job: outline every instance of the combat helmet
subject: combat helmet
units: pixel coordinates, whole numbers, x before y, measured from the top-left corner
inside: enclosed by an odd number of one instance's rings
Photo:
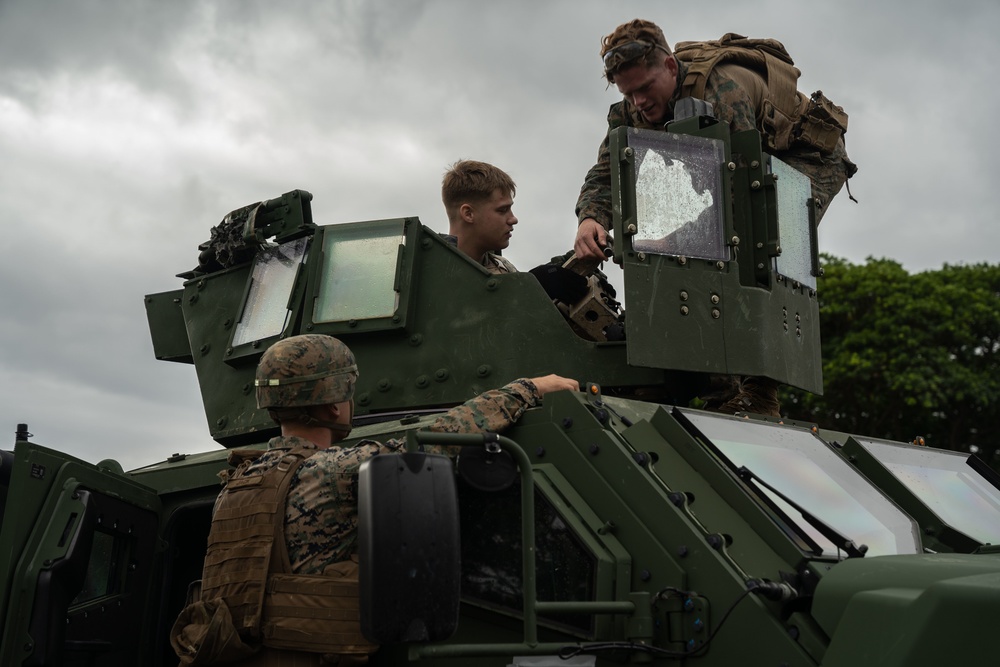
[[[304,334],[279,341],[265,351],[258,364],[255,383],[258,408],[265,409],[295,408],[336,403],[352,400],[358,372],[354,355],[344,343],[330,335]]]

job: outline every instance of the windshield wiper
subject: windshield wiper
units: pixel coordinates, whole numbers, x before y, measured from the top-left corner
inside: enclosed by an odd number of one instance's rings
[[[839,549],[847,553],[848,557],[863,557],[868,550],[868,546],[864,544],[859,545],[846,537],[831,526],[809,512],[786,495],[779,491],[745,466],[741,466],[736,473],[744,482],[750,482],[754,480],[783,500],[801,514],[802,518]]]

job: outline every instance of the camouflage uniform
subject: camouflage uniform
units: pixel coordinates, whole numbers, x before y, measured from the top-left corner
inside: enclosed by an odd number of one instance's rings
[[[302,437],[286,435],[270,440],[268,451],[234,450],[229,461],[238,467],[221,473],[224,483],[213,516],[199,595],[182,610],[170,632],[171,643],[183,666],[239,661],[248,667],[289,667],[320,664],[363,665],[376,647],[361,636],[357,553],[358,472],[362,463],[380,454],[405,451],[404,440],[391,440],[383,444],[365,439],[351,447],[321,447]],[[342,404],[352,400],[358,372],[354,355],[341,341],[325,335],[307,334],[278,341],[264,352],[256,370],[257,404],[279,421],[326,428],[342,438],[350,432],[350,422],[337,413],[333,422],[309,412],[309,406]],[[428,428],[438,432],[495,432],[504,430],[541,399],[536,384],[522,378],[496,390],[488,391],[439,416]],[[427,452],[457,454],[458,448],[428,447]]]
[[[716,118],[729,123],[731,132],[760,129],[758,118],[767,95],[766,81],[759,74],[742,66],[730,63],[720,65],[713,69],[707,80],[704,99],[712,105]],[[819,205],[817,213],[820,218],[848,178],[856,172],[857,167],[848,159],[842,137],[831,154],[823,154],[815,150],[794,149],[774,152],[777,157],[811,178],[813,193]],[[576,211],[579,222],[591,217],[609,231],[612,223],[609,137],[606,136],[599,150],[598,162],[588,172],[577,203]],[[661,130],[664,125],[648,123],[628,100],[611,105],[608,115],[609,130],[624,126],[644,129]],[[678,60],[677,84],[674,95],[668,104],[669,116],[665,122],[672,120],[674,106],[680,96],[687,69],[685,62]]]
[[[388,440],[384,444],[371,440],[363,440],[350,447],[333,446],[321,451],[312,443],[302,438],[278,436],[270,441],[266,452],[246,469],[244,475],[259,474],[275,465],[286,450],[297,446],[318,450],[305,460],[292,479],[285,510],[285,535],[292,572],[298,574],[321,574],[329,564],[347,560],[357,552],[358,470],[363,462],[381,453],[395,453],[405,451],[405,441],[401,439]],[[455,433],[500,432],[516,422],[527,408],[537,405],[539,398],[536,386],[530,380],[519,379],[499,389],[488,391],[439,416],[429,427],[429,431]],[[424,450],[433,453],[455,453],[455,448],[428,447]]]
[[[499,274],[514,273],[518,272],[514,265],[499,254],[488,250],[480,259],[480,263],[490,274]],[[458,247],[458,241],[456,236],[448,234],[441,234],[441,237],[453,246]]]

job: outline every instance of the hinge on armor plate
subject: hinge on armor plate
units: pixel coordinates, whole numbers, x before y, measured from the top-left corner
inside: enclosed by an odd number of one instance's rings
[[[699,649],[705,645],[709,634],[710,618],[710,604],[707,598],[695,595],[674,595],[657,603],[661,610],[665,609],[666,623],[670,650],[690,653]]]

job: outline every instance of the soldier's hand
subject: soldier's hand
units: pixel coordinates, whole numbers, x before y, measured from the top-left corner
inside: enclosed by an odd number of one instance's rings
[[[607,258],[602,251],[607,244],[607,232],[594,218],[586,218],[579,225],[574,245],[574,250],[578,259],[591,258],[603,261]]]
[[[578,381],[552,374],[543,377],[531,378],[530,380],[535,386],[540,396],[556,391],[564,390],[579,391],[579,385]]]

